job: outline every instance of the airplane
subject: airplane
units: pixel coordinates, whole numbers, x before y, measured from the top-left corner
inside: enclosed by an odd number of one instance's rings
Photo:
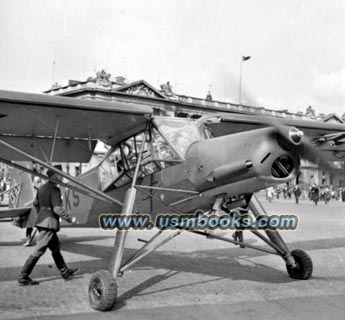
[[[65,190],[64,202],[66,209],[80,221],[77,227],[99,227],[104,214],[120,214],[124,217],[139,214],[148,214],[153,222],[162,213],[181,215],[200,211],[231,216],[235,209],[248,210],[254,218],[268,215],[255,193],[268,187],[291,181],[299,174],[300,160],[305,159],[317,163],[323,168],[332,170],[328,161],[343,160],[345,155],[344,141],[345,125],[241,114],[220,114],[194,119],[154,116],[152,106],[148,103],[132,103],[124,101],[107,102],[0,90],[0,161],[15,168],[17,177],[13,181],[9,192],[11,204],[9,208],[0,212],[0,217],[27,217],[32,211],[33,190],[31,177],[36,176],[53,181],[44,174],[34,170],[25,163],[32,162],[60,174],[65,178],[65,182],[58,182]],[[99,270],[91,276],[88,289],[89,301],[94,309],[103,311],[112,309],[117,299],[117,279],[136,262],[185,231],[280,256],[284,260],[289,276],[294,279],[306,280],[311,277],[313,270],[312,260],[306,252],[298,249],[290,250],[277,230],[248,229],[269,247],[259,246],[244,241],[241,229],[236,231],[238,236],[231,238],[209,231],[177,226],[164,240],[160,236],[167,228],[157,228],[157,232],[127,261],[122,261],[128,230],[124,229],[117,230],[108,270]],[[97,141],[103,141],[109,148],[106,154],[95,167],[77,177],[70,176],[51,165],[57,162],[88,162],[95,149]]]

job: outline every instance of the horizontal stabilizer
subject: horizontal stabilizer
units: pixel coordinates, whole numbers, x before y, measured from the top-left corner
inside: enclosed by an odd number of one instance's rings
[[[53,162],[89,162],[92,154],[93,154],[97,141],[92,141],[72,139],[57,139],[54,141],[53,137],[36,137],[4,136],[0,135],[0,139],[43,161],[49,161],[51,156],[52,148],[54,144],[54,151],[51,160]],[[28,161],[28,157],[0,144],[0,153],[4,159],[12,161]]]
[[[2,209],[0,211],[0,219],[7,218],[23,216],[29,214],[31,207],[18,207],[20,208]]]

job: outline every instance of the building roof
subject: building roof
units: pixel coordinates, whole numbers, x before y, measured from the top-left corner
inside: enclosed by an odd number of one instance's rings
[[[144,80],[140,80],[127,82],[125,78],[121,76],[112,79],[110,74],[103,70],[97,72],[96,77],[89,77],[86,81],[70,80],[68,85],[62,86],[55,84],[49,89],[43,92],[50,95],[79,96],[84,96],[84,93],[93,93],[91,98],[95,98],[96,92],[107,96],[103,98],[108,100],[111,95],[117,96],[120,94],[122,98],[129,95],[133,97],[144,98],[144,100],[157,100],[158,104],[164,101],[169,102],[176,105],[180,108],[186,107],[198,113],[196,109],[200,109],[200,115],[204,112],[229,112],[268,115],[277,117],[329,122],[345,123],[340,117],[333,113],[326,116],[322,114],[316,115],[308,113],[308,109],[314,110],[309,106],[306,113],[300,112],[295,113],[290,112],[286,109],[279,110],[275,110],[263,107],[252,106],[210,99],[210,93],[204,98],[200,98],[189,96],[176,94],[173,90],[169,82],[162,84],[160,90],[156,88]]]

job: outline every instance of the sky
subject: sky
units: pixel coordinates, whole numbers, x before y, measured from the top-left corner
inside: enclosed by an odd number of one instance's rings
[[[157,88],[163,83],[170,82],[175,93],[202,98],[210,91],[214,100],[238,103],[241,85],[241,103],[273,109],[286,109],[292,112],[303,111],[310,105],[319,113],[335,113],[341,116],[345,113],[345,1],[341,0],[147,0],[1,0],[0,37],[0,89],[40,93],[50,88],[54,81],[66,86],[69,79],[84,80],[103,68],[113,76],[125,76],[129,81],[144,80]],[[251,56],[249,60],[241,62],[242,56]]]

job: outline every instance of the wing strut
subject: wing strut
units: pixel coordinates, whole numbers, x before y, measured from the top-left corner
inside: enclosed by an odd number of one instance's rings
[[[53,155],[54,155],[55,147],[56,139],[59,126],[60,118],[58,117],[55,129],[53,142],[50,158],[50,163],[52,163]]]
[[[137,191],[136,184],[140,167],[141,166],[142,156],[146,144],[146,140],[149,132],[150,126],[151,125],[147,124],[143,140],[139,154],[133,178],[131,187],[127,190],[124,202],[122,209],[122,215],[128,215],[132,214]],[[114,250],[111,259],[110,266],[110,270],[112,274],[113,280],[118,278],[123,256],[124,246],[128,230],[117,230],[116,237],[114,245]]]
[[[111,309],[117,301],[117,288],[116,281],[121,274],[121,268],[126,238],[128,230],[118,230],[116,236],[110,261],[110,266],[109,270],[101,270],[92,275],[89,284],[89,300],[91,305],[94,309],[103,311]],[[121,213],[124,216],[132,215],[133,212],[137,189],[136,188],[136,184],[140,167],[141,165],[143,152],[145,147],[147,138],[150,130],[150,124],[147,123],[144,135],[143,142],[141,146],[136,165],[131,186],[127,191]],[[131,260],[129,263],[134,261]]]
[[[8,165],[12,167],[28,173],[32,175],[37,176],[45,180],[49,180],[69,189],[70,189],[82,194],[95,199],[107,202],[108,203],[112,203],[110,201],[100,197],[85,190],[70,184],[65,183],[61,181],[58,181],[36,171],[34,171],[18,164],[2,158],[0,156],[0,162],[1,162]],[[0,194],[1,197],[1,195],[9,192],[18,185],[18,184]]]
[[[100,191],[85,184],[81,182],[77,179],[57,169],[51,165],[33,156],[5,141],[1,139],[0,140],[0,144],[22,155],[32,161],[37,163],[50,170],[59,174],[71,182],[72,182],[80,187],[84,190],[88,191],[105,200],[118,206],[122,207],[123,203],[120,201]],[[44,178],[48,180],[53,180],[49,178],[48,178]],[[37,175],[36,173],[33,174]],[[69,185],[66,186],[69,187]]]

